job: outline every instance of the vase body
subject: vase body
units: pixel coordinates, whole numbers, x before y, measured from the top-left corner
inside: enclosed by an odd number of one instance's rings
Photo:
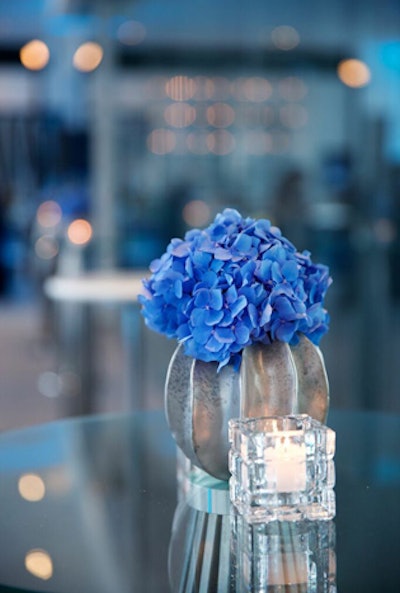
[[[323,358],[319,349],[303,335],[297,346],[291,346],[282,342],[274,342],[269,345],[255,344],[244,349],[240,371],[236,371],[229,365],[217,372],[218,363],[202,361],[185,356],[181,344],[177,347],[170,361],[166,382],[166,413],[169,426],[178,446],[192,463],[218,479],[229,480],[228,459],[228,421],[232,418],[245,417],[280,416],[292,414],[306,414],[321,422],[326,422],[329,404],[328,382]]]

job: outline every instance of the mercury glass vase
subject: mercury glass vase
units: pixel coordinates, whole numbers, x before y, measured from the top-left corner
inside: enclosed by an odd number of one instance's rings
[[[329,392],[327,375],[321,350],[303,335],[294,347],[278,341],[268,345],[256,344],[244,348],[240,372],[235,371],[229,364],[217,373],[218,363],[204,362],[184,355],[182,344],[178,346],[171,359],[167,374],[165,389],[165,403],[167,420],[177,445],[193,464],[218,479],[229,480],[228,457],[229,446],[228,435],[228,423],[231,418],[251,418],[269,416],[281,416],[297,414],[306,414],[323,423],[326,421],[329,405]]]

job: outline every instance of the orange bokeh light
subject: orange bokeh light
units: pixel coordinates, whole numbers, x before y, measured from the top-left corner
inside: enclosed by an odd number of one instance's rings
[[[360,60],[354,59],[347,59],[340,62],[337,69],[337,73],[340,80],[347,86],[354,88],[359,88],[369,84],[371,77],[371,73],[369,67],[365,63]]]
[[[34,39],[23,46],[20,50],[20,60],[23,66],[28,69],[35,71],[42,70],[46,66],[49,61],[50,57],[50,53],[49,49],[46,44],[42,40]]]
[[[91,240],[93,232],[91,224],[87,220],[81,219],[77,219],[70,223],[68,228],[67,233],[70,242],[76,245],[83,245],[87,243]]]

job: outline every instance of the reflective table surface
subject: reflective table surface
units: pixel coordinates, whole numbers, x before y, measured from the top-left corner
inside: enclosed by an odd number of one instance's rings
[[[311,589],[306,586],[283,586],[278,579],[269,585],[250,582],[249,569],[265,571],[262,558],[266,536],[252,535],[251,546],[262,546],[250,551],[248,533],[227,514],[208,514],[206,509],[193,508],[180,489],[178,502],[176,451],[162,413],[156,412],[67,420],[0,435],[0,591],[50,591],[54,593],[152,593],[268,591],[315,591],[396,592],[400,590],[400,417],[374,413],[330,412],[328,424],[337,432],[336,487],[337,516],[333,522],[312,525],[306,539],[303,531],[288,534],[303,546],[306,540],[321,550],[299,552],[301,559],[308,562],[325,549],[330,581]],[[253,551],[259,562],[251,566]],[[276,533],[267,540],[276,542]]]

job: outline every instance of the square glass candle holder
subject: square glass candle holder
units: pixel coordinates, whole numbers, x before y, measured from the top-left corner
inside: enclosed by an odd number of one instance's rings
[[[230,495],[232,503],[247,520],[263,522],[277,520],[289,521],[296,520],[331,520],[335,515],[335,470],[333,458],[335,451],[335,432],[307,415],[291,415],[291,416],[244,419],[232,419],[229,423],[229,437],[231,448],[229,453],[230,483]]]

